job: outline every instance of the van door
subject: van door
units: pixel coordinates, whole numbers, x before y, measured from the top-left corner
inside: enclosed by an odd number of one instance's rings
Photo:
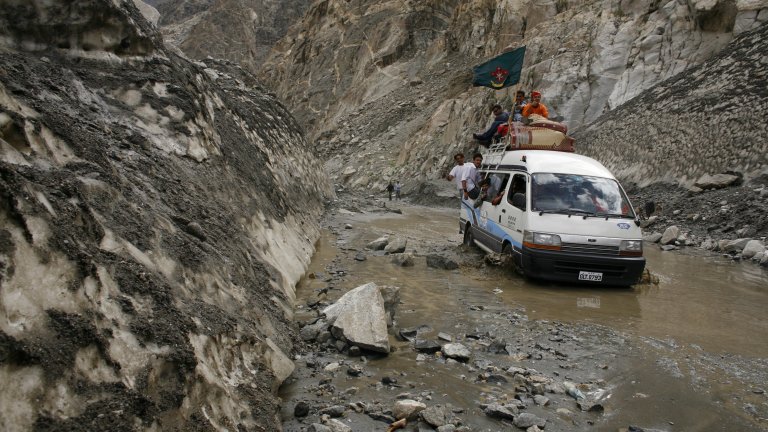
[[[507,191],[505,195],[505,199],[497,206],[500,218],[500,223],[511,238],[511,242],[514,248],[519,251],[522,249],[523,234],[527,221],[527,212],[526,212],[529,193],[528,194],[529,183],[527,174],[523,173],[514,173]],[[526,198],[523,205],[516,207],[513,203],[513,196],[518,193],[523,194]]]
[[[487,197],[483,202],[479,210],[480,217],[478,223],[479,230],[481,233],[483,245],[496,252],[501,252],[502,248],[503,240],[508,234],[502,219],[503,213],[499,211],[500,205],[506,201],[506,192],[511,174],[507,173],[494,172],[487,175],[491,185],[488,191]],[[498,204],[494,205],[493,200],[498,196]]]

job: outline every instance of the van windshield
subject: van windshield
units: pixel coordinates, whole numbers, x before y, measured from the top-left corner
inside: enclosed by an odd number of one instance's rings
[[[532,175],[531,188],[531,210],[546,213],[557,213],[602,216],[625,217],[634,219],[635,215],[624,193],[617,182],[612,179],[582,175],[566,174],[537,173]]]

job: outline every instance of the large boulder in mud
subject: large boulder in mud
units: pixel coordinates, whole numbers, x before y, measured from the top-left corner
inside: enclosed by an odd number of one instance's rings
[[[375,283],[368,283],[352,290],[343,295],[337,302],[323,310],[329,323],[331,323],[331,332],[337,338],[346,340],[349,344],[372,351],[384,353],[389,353],[389,343],[387,329],[387,316],[382,295]]]
[[[730,174],[718,174],[714,175],[704,174],[696,181],[694,185],[702,189],[717,189],[724,188],[738,182],[740,177]]]
[[[407,244],[407,239],[400,237],[393,237],[389,242],[384,249],[385,253],[388,254],[402,253],[405,252]]]
[[[680,233],[680,228],[674,225],[667,228],[660,239],[660,243],[663,245],[671,244],[676,241]]]
[[[765,252],[765,246],[763,242],[759,240],[749,240],[744,247],[741,253],[743,258],[747,259],[752,258],[756,255]]]

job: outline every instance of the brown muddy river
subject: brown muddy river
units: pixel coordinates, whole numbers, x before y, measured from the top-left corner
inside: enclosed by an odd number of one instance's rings
[[[654,245],[645,245],[646,266],[661,279],[659,284],[620,289],[533,283],[510,272],[459,269],[451,271],[428,268],[420,254],[461,244],[456,210],[402,205],[403,213],[340,215],[341,221],[350,223],[354,229],[324,232],[308,272],[323,275],[334,262],[344,268],[344,279],[328,294],[331,301],[349,289],[368,282],[400,286],[402,301],[397,313],[400,328],[427,325],[434,331],[458,336],[487,328],[494,311],[520,310],[531,321],[567,323],[578,326],[603,326],[632,341],[626,354],[608,346],[604,352],[589,352],[573,360],[600,363],[611,400],[604,413],[588,422],[565,427],[547,424],[547,430],[618,430],[632,424],[672,431],[766,430],[768,423],[760,419],[768,410],[767,390],[768,360],[768,273],[753,263],[739,263],[700,251],[662,252]],[[475,407],[483,398],[488,386],[465,380],[466,369],[428,366],[414,360],[417,354],[407,344],[391,339],[396,350],[389,356],[369,361],[366,365],[372,376],[367,384],[358,382],[359,398],[378,397],[372,384],[384,374],[397,375],[419,383],[414,387],[430,389],[435,400],[462,407]],[[400,267],[369,251],[367,260],[361,262],[351,259],[364,245],[386,233],[404,235],[409,241],[407,250],[418,254],[414,267]],[[514,430],[469,408],[461,415],[473,430]],[[297,288],[297,305],[302,305],[328,284],[321,278],[304,278]],[[301,396],[302,380],[284,386],[281,395],[288,402]],[[285,430],[301,430],[288,420]],[[301,319],[303,311],[299,306],[296,316]],[[757,406],[757,415],[748,407]],[[363,426],[352,430],[370,430]],[[484,305],[480,312],[474,305]]]

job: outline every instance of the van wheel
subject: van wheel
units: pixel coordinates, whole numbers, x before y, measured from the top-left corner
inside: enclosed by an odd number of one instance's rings
[[[472,233],[472,227],[469,223],[465,228],[464,233],[463,244],[469,246],[474,246],[474,237]]]
[[[513,246],[509,243],[505,243],[502,250],[502,255],[507,256],[512,269],[518,274],[523,275],[524,273],[522,269],[515,260],[515,255],[513,252]]]

